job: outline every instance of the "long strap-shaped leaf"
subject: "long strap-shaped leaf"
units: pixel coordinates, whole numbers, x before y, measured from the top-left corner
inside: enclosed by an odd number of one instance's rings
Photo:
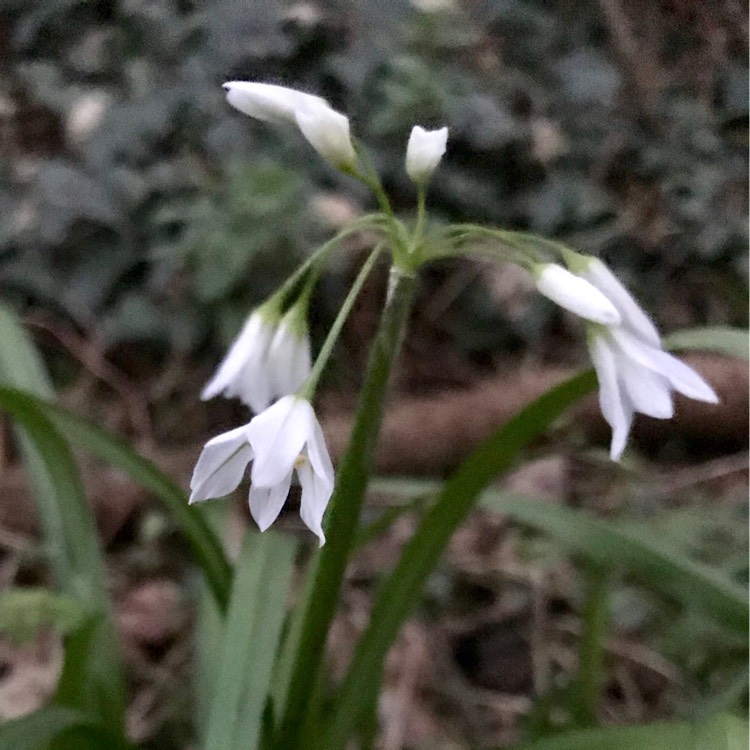
[[[690,724],[686,722],[668,722],[631,726],[604,727],[567,733],[523,746],[517,750],[610,750],[745,750],[748,746],[748,723],[731,715],[721,715],[698,724]]]
[[[123,442],[106,431],[59,406],[14,389],[0,387],[0,398],[11,399],[15,405],[26,405],[45,415],[72,442],[126,473],[137,483],[156,495],[166,506],[190,545],[197,561],[203,570],[213,594],[221,610],[225,610],[231,585],[231,569],[222,550],[221,543],[198,511],[187,504],[185,493],[151,462],[141,456]]]
[[[549,391],[529,405],[480,445],[443,487],[436,502],[426,513],[418,530],[405,547],[396,568],[380,587],[368,628],[360,639],[352,662],[339,694],[327,741],[322,744],[327,750],[342,747],[362,715],[372,703],[372,693],[377,687],[385,655],[399,628],[418,600],[423,585],[455,530],[472,507],[482,491],[495,476],[513,465],[520,450],[539,434],[570,405],[594,389],[596,381],[591,371],[572,378]]]
[[[32,398],[11,389],[0,388],[0,409],[7,411],[23,431],[24,440],[28,444],[32,477],[37,476],[37,501],[45,535],[45,541],[57,581],[63,591],[76,599],[92,614],[102,618],[97,637],[92,643],[97,655],[91,673],[98,683],[98,695],[81,691],[69,694],[62,700],[74,708],[99,711],[98,716],[109,731],[119,735],[123,729],[124,703],[124,687],[118,649],[111,618],[112,609],[106,587],[106,573],[98,542],[98,534],[84,495],[83,488],[74,459],[66,442]]]
[[[53,424],[32,399],[17,391],[0,387],[0,408],[10,414],[34,448],[34,468],[38,463],[39,472],[31,472],[32,481],[38,480],[43,470],[44,490],[36,493],[40,517],[45,533],[45,540],[56,578],[63,591],[73,596],[87,606],[95,609],[107,605],[104,566],[99,549],[97,531],[87,504],[77,467],[67,444]]]
[[[533,527],[554,539],[572,552],[589,561],[608,567],[615,567],[636,575],[641,579],[684,604],[708,614],[713,620],[745,637],[749,623],[747,592],[745,588],[729,580],[720,571],[688,558],[635,523],[612,522],[596,518],[583,511],[553,505],[521,495],[492,489],[483,494],[480,502],[482,506],[505,515],[522,524]]]
[[[206,750],[255,750],[261,738],[263,716],[268,698],[272,672],[286,612],[286,604],[297,543],[293,538],[270,532],[263,534],[247,532],[238,562],[227,619],[220,669],[214,691],[204,746]]]
[[[416,602],[423,584],[456,529],[486,486],[499,474],[512,466],[520,450],[576,400],[594,390],[596,383],[594,373],[590,371],[574,377],[551,390],[529,405],[480,445],[443,487],[434,506],[426,514],[417,532],[406,546],[395,569],[380,587],[368,628],[361,638],[341,690],[324,747],[328,750],[342,747],[373,701],[373,694],[378,688],[383,659],[400,626]],[[718,332],[714,329],[695,329],[669,344],[672,349],[693,348],[715,350],[742,357],[747,355],[747,347],[741,343],[747,332],[726,328]],[[719,597],[728,607],[729,620],[741,627],[742,618],[737,619],[733,591]]]
[[[53,746],[62,742],[79,750],[101,750],[105,748],[119,749],[124,747],[119,736],[113,735],[103,729],[96,718],[82,712],[59,706],[49,706],[22,717],[7,721],[0,725],[0,750],[37,750]]]

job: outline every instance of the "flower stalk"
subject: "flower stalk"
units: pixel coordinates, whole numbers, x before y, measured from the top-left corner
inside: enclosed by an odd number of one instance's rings
[[[312,700],[320,672],[328,630],[338,605],[342,581],[358,528],[360,513],[370,473],[381,423],[386,391],[393,363],[402,343],[404,328],[410,312],[416,287],[416,278],[395,266],[391,270],[388,293],[379,328],[371,348],[365,380],[361,393],[349,446],[338,469],[336,485],[330,502],[326,527],[328,542],[315,556],[310,574],[314,578],[306,599],[302,604],[304,628],[298,641],[282,718],[274,747],[278,750],[314,746],[313,733],[304,729],[314,718],[317,707]]]

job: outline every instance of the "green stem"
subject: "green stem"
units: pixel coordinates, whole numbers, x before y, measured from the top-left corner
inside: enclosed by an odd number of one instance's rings
[[[349,291],[325,340],[309,376],[300,389],[299,395],[308,400],[312,400],[317,384],[330,357],[346,320],[364,284],[380,254],[384,246],[382,241],[375,248],[363,265]]]
[[[603,680],[603,661],[609,612],[609,576],[607,571],[592,564],[587,567],[586,576],[586,595],[583,614],[583,624],[579,654],[579,666],[577,679],[579,691],[579,699],[575,708],[578,722],[581,726],[595,726],[597,722],[597,712],[601,687]]]
[[[267,303],[283,305],[287,296],[299,283],[306,274],[316,265],[320,269],[327,259],[329,253],[334,249],[337,244],[347,237],[367,228],[375,228],[383,217],[376,213],[362,216],[352,221],[341,231],[318,248],[290,275],[272,296]]]
[[[414,253],[421,241],[424,232],[425,214],[426,194],[425,185],[420,183],[417,187],[417,215],[416,222],[409,250],[410,253]]]
[[[369,188],[375,196],[382,214],[386,219],[390,230],[391,248],[395,264],[409,273],[415,269],[408,258],[410,245],[408,234],[402,222],[396,218],[386,192],[381,183],[371,159],[366,150],[357,144],[356,146],[359,157],[365,168],[365,172],[353,174],[356,178]]]
[[[547,260],[537,251],[537,246],[543,247],[556,256],[565,256],[565,252],[571,252],[564,244],[530,233],[498,229],[472,224],[454,224],[447,229],[451,235],[457,235],[456,239],[473,239],[477,237],[485,237],[497,240],[522,253],[521,259],[517,260],[521,265],[540,262]]]
[[[315,708],[311,700],[321,667],[328,630],[339,603],[340,590],[346,566],[357,535],[361,507],[369,478],[382,416],[386,390],[393,362],[399,350],[416,288],[416,277],[404,273],[395,266],[391,269],[389,289],[378,332],[371,348],[366,376],[361,393],[349,446],[339,466],[335,489],[330,503],[326,527],[327,543],[316,553],[310,574],[314,578],[308,597],[301,604],[305,609],[302,630],[297,647],[281,722],[274,746],[278,750],[303,747],[315,742],[314,732],[306,731],[306,723],[311,722]]]

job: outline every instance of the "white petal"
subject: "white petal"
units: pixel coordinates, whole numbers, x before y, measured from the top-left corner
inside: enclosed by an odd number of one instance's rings
[[[240,333],[234,340],[212,379],[206,385],[201,394],[201,400],[207,400],[221,393],[227,397],[239,397],[256,412],[262,411],[270,402],[269,385],[264,366],[274,329],[261,315],[254,313],[249,316]]]
[[[334,469],[328,451],[323,433],[319,423],[316,418],[313,425],[312,433],[306,444],[306,453],[316,475],[332,489],[334,484]]]
[[[252,449],[247,439],[248,424],[212,438],[205,446],[196,464],[190,484],[191,490],[190,503],[197,502],[208,499],[222,497],[230,493],[238,486],[253,455]]]
[[[615,305],[623,320],[623,324],[630,328],[642,338],[656,347],[660,347],[660,336],[655,326],[627,289],[605,264],[596,258],[592,258],[587,268],[581,275],[603,293]]]
[[[660,419],[668,419],[672,417],[674,412],[670,384],[666,377],[646,368],[623,356],[617,360],[619,379],[624,388],[635,411]]]
[[[690,367],[672,355],[657,348],[651,347],[624,330],[613,330],[612,334],[615,341],[625,354],[640,364],[664,376],[675,390],[690,398],[711,403],[718,403],[718,397],[712,388]]]
[[[325,543],[325,537],[322,527],[322,520],[332,492],[332,486],[316,474],[309,463],[305,462],[297,470],[302,490],[301,499],[300,516],[309,529],[318,536],[320,547]]]
[[[536,275],[535,282],[538,290],[557,304],[586,319],[606,325],[617,325],[620,321],[620,315],[612,304],[603,294],[587,281],[556,264],[548,263],[540,266]]]
[[[242,81],[231,81],[223,84],[228,103],[245,114],[261,120],[273,123],[294,122],[296,110],[313,102],[325,104],[323,99],[294,89],[265,83]]]
[[[356,154],[350,138],[349,118],[335,111],[321,100],[307,102],[295,111],[295,118],[300,131],[317,152],[336,167],[345,170],[354,170],[356,166]]]
[[[311,356],[309,339],[305,334],[300,335],[289,328],[282,319],[270,346],[268,356],[268,364],[271,375],[270,380],[274,398],[293,394],[302,384],[311,372]]]
[[[248,361],[236,378],[224,391],[224,395],[228,397],[237,397],[256,414],[262,413],[272,402],[274,398],[267,359]]]
[[[287,498],[292,478],[291,472],[277,484],[272,487],[261,487],[251,486],[248,500],[251,514],[261,531],[265,531],[277,518]]]
[[[418,183],[427,181],[438,165],[446,149],[448,133],[447,127],[438,130],[428,131],[415,125],[411,132],[407,146],[405,163],[407,173],[414,182]]]
[[[292,471],[295,462],[312,433],[315,417],[311,405],[305,400],[290,395],[281,399],[252,420],[248,427],[248,438],[254,450],[255,458],[252,469],[251,479],[254,485],[264,487],[273,487]]]
[[[674,356],[666,352],[661,351],[657,353],[657,358],[660,363],[660,371],[670,383],[673,389],[692,399],[710,403],[719,403],[719,398],[715,391],[696,371]]]
[[[626,445],[633,416],[633,410],[627,395],[623,392],[618,377],[618,364],[615,351],[603,335],[594,333],[589,336],[589,348],[599,381],[599,401],[603,416],[610,425],[613,431],[610,453],[612,460],[619,460]]]

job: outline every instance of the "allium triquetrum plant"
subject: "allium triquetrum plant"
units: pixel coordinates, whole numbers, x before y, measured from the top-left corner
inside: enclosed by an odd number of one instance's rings
[[[129,475],[165,506],[188,544],[207,584],[198,628],[195,691],[197,695],[196,725],[202,750],[343,750],[376,747],[378,699],[386,654],[455,531],[478,501],[551,538],[576,557],[584,584],[577,671],[565,694],[540,695],[534,710],[570,717],[561,733],[550,719],[527,750],[617,747],[638,749],[741,747],[746,724],[728,713],[747,686],[745,670],[708,700],[702,714],[685,721],[626,727],[597,727],[612,575],[626,570],[736,644],[747,644],[748,612],[746,589],[725,572],[699,563],[642,531],[604,521],[579,510],[547,504],[488,488],[496,477],[514,466],[522,450],[574,402],[598,387],[602,413],[612,429],[611,459],[621,459],[636,412],[663,420],[673,416],[672,392],[713,405],[718,396],[700,375],[666,350],[653,322],[605,264],[546,238],[484,226],[430,221],[426,208],[427,185],[438,176],[448,142],[448,129],[427,130],[416,124],[405,146],[404,169],[416,187],[416,216],[407,221],[396,215],[365,150],[351,137],[349,119],[312,94],[263,83],[232,81],[224,86],[230,105],[273,126],[292,125],[333,168],[364,184],[373,194],[379,210],[356,219],[323,245],[265,302],[251,312],[200,398],[240,398],[254,416],[207,442],[194,467],[189,504],[181,488],[124,442],[55,403],[52,386],[14,314],[0,304],[0,409],[10,414],[21,436],[20,448],[33,482],[54,590],[9,592],[0,609],[5,621],[29,622],[29,611],[54,619],[65,638],[65,661],[57,689],[46,705],[27,716],[0,723],[0,748],[133,749],[126,732],[126,690],[103,557],[70,442]],[[408,482],[411,501],[402,505],[418,517],[417,527],[376,589],[370,617],[342,679],[331,686],[324,657],[329,631],[340,600],[345,570],[359,543],[385,529],[395,515],[388,512],[368,526],[361,517],[392,366],[405,333],[420,270],[434,260],[473,254],[526,269],[543,295],[581,318],[594,368],[556,386],[521,410],[475,449],[444,482]],[[317,387],[348,316],[377,260],[390,259],[389,283],[379,326],[371,347],[348,448],[334,468],[314,409]],[[364,230],[375,241],[313,361],[307,319],[310,297],[332,254],[340,252],[346,238]],[[259,529],[246,532],[237,560],[230,566],[216,532],[203,515],[204,501],[231,494],[249,474],[249,510]],[[689,346],[748,354],[746,333],[712,328],[682,333]],[[270,529],[283,507],[293,481],[301,485],[300,516],[311,533],[302,538]],[[289,607],[301,544],[311,553],[293,604]]]
[[[273,124],[292,124],[330,165],[370,188],[380,210],[355,221],[319,249],[275,295],[251,315],[202,397],[237,396],[256,413],[249,423],[209,440],[197,462],[191,483],[191,503],[225,495],[240,485],[250,464],[249,508],[261,531],[269,527],[280,512],[295,475],[301,486],[301,517],[321,545],[311,563],[308,583],[279,658],[288,672],[275,700],[267,705],[263,747],[343,749],[373,709],[384,653],[427,573],[481,488],[467,485],[461,469],[432,509],[449,509],[448,513],[423,519],[423,531],[433,522],[441,527],[421,549],[419,531],[390,579],[381,587],[370,630],[362,639],[350,672],[330,711],[323,711],[322,663],[327,633],[337,606],[345,567],[354,548],[392,363],[399,351],[421,267],[436,259],[480,252],[500,262],[517,264],[530,273],[540,293],[582,318],[599,383],[601,410],[612,429],[611,457],[617,461],[623,453],[635,412],[662,419],[673,415],[672,390],[705,402],[717,403],[716,393],[697,373],[663,348],[657,329],[629,292],[602,262],[551,241],[521,233],[468,224],[431,225],[426,210],[426,191],[446,151],[448,128],[429,131],[415,124],[405,148],[404,168],[416,187],[417,209],[415,221],[406,222],[396,216],[366,152],[351,136],[348,119],[317,96],[265,83],[234,81],[224,84],[228,102],[242,112]],[[373,344],[349,447],[335,473],[313,407],[317,386],[346,318],[376,258],[385,253],[391,260],[390,280],[379,329]],[[346,236],[365,228],[379,239],[351,288],[315,362],[311,365],[305,320],[309,296],[328,259]],[[473,475],[489,477],[509,464],[516,448],[541,429],[583,390],[575,387],[549,396],[539,414],[527,416],[495,460],[474,457],[486,467]]]

